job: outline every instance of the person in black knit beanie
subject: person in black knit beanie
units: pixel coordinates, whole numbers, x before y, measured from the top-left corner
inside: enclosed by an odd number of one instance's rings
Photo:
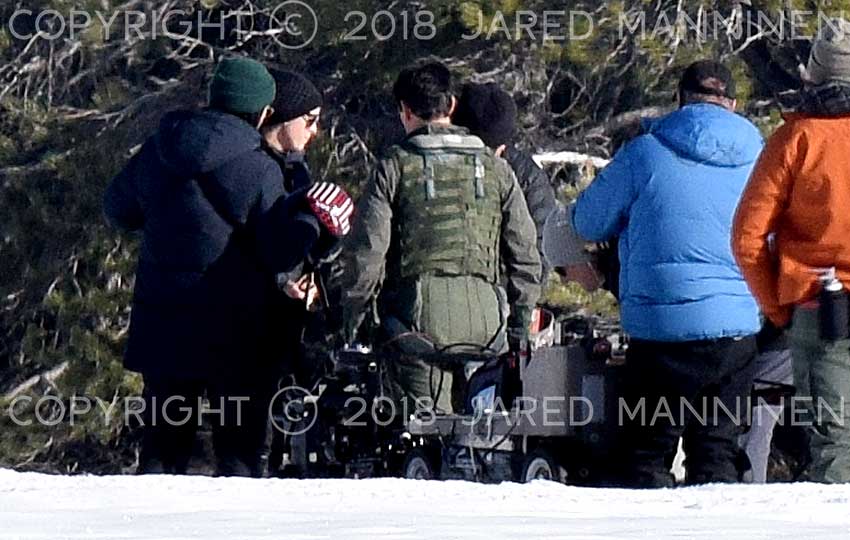
[[[495,83],[470,83],[463,86],[456,108],[452,116],[452,123],[458,126],[466,127],[473,135],[477,136],[500,157],[504,158],[514,171],[537,229],[537,245],[543,264],[543,276],[544,284],[550,269],[542,250],[542,236],[546,219],[556,207],[556,198],[547,174],[534,162],[531,156],[513,146],[516,130],[517,108],[513,98]]]
[[[305,149],[318,133],[318,123],[323,101],[322,94],[307,78],[297,72],[272,70],[271,74],[274,79],[276,90],[276,96],[271,106],[272,112],[266,121],[262,130],[266,151],[280,164],[284,177],[284,188],[289,193],[311,184],[310,176],[304,160]]]
[[[305,158],[305,150],[317,135],[323,97],[315,85],[299,72],[271,69],[277,94],[271,105],[272,112],[262,128],[263,146],[267,154],[276,161],[283,175],[283,188],[290,198],[298,198],[314,183]],[[305,360],[305,342],[314,339],[314,329],[323,327],[321,311],[313,312],[328,291],[320,291],[316,284],[329,270],[329,265],[305,263],[277,276],[279,294],[274,296],[275,307],[271,323],[277,330],[275,351],[279,364],[279,375],[286,384],[308,385],[314,376],[313,369]],[[281,474],[283,455],[286,451],[286,441],[280,432],[273,431],[268,466],[270,475]],[[294,230],[280,231],[281,238],[300,233]]]

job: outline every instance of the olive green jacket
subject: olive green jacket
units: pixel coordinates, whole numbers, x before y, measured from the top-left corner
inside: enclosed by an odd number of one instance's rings
[[[381,316],[404,307],[398,305],[398,298],[409,298],[402,289],[414,286],[398,276],[399,243],[394,236],[398,188],[401,175],[394,146],[388,153],[389,157],[379,162],[359,199],[355,212],[352,233],[347,237],[344,252],[346,273],[342,281],[343,317],[349,332],[358,327],[372,299],[380,293],[386,297],[389,288],[391,302],[381,301]],[[499,253],[504,276],[497,276],[497,281],[486,285],[499,289],[505,284],[506,300],[510,307],[510,316],[507,322],[510,328],[527,328],[530,314],[540,295],[541,261],[536,246],[537,232],[515,175],[506,161],[495,157],[499,179],[501,210]],[[430,125],[408,135],[408,138],[418,135],[468,134],[466,128]]]

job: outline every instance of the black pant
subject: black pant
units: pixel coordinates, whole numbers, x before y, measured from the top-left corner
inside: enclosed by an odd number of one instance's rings
[[[622,483],[629,487],[672,487],[675,483],[670,471],[677,449],[678,440],[682,436],[686,460],[686,483],[737,482],[750,466],[745,454],[738,446],[737,439],[749,420],[749,403],[756,350],[755,337],[749,337],[672,343],[637,340],[631,341],[628,352],[624,402],[620,401],[620,417],[623,422],[622,459]],[[638,409],[642,399],[645,407]]]
[[[270,373],[259,373],[255,371],[249,375],[230,374],[207,379],[182,380],[159,376],[144,375],[144,396],[146,408],[142,416],[145,421],[139,469],[140,473],[184,474],[193,453],[196,432],[202,421],[200,406],[205,393],[209,403],[209,411],[204,418],[212,426],[217,475],[263,477],[268,452],[267,439],[269,423],[268,410],[270,401],[276,389],[277,379]]]

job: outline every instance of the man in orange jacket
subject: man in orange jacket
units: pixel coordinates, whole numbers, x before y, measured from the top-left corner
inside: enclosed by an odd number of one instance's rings
[[[850,418],[845,403],[850,397],[850,340],[828,341],[820,338],[818,319],[819,269],[835,267],[838,279],[850,287],[850,137],[845,136],[850,130],[850,23],[833,19],[813,44],[805,76],[807,84],[801,110],[785,117],[785,122],[770,138],[755,168],[739,205],[734,222],[732,244],[737,261],[764,314],[778,329],[789,326],[798,406],[808,410],[811,461],[803,472],[806,479],[824,482],[850,482]],[[768,247],[770,237],[775,238],[775,252]]]

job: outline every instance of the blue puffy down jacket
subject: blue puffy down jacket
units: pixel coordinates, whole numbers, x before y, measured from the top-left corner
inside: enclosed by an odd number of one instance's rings
[[[763,143],[758,129],[743,117],[712,104],[692,104],[645,125],[647,132],[624,147],[579,197],[573,215],[573,224],[578,234],[591,241],[603,241],[619,236],[621,318],[624,330],[633,337],[648,340],[674,342],[749,335],[757,332],[760,326],[757,306],[733,257],[730,246],[731,225],[734,211]]]

